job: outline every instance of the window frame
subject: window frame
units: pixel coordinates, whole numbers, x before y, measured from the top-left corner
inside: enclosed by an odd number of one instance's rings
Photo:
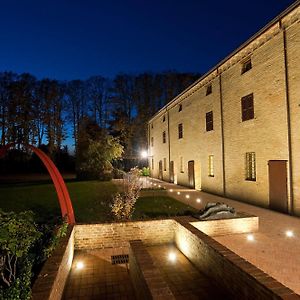
[[[183,123],[179,123],[178,126],[178,139],[182,139],[183,137]]]
[[[210,177],[214,177],[214,155],[209,155],[208,158],[208,176]]]
[[[182,104],[179,104],[178,111],[179,112],[181,112],[183,107],[182,108]]]
[[[167,162],[166,158],[163,158],[163,170],[166,171],[167,171]]]
[[[254,114],[254,96],[252,92],[251,94],[241,97],[241,112],[242,122],[243,122],[254,119],[255,115]]]
[[[245,157],[245,180],[248,181],[256,181],[256,153],[254,152],[246,152]]]
[[[166,142],[166,131],[163,131],[162,134],[162,141],[164,145]]]
[[[206,113],[206,119],[205,117],[206,123],[206,132],[211,131],[215,130],[214,129],[213,118],[213,111],[210,111]]]
[[[252,68],[252,60],[250,56],[249,58],[248,58],[242,62],[241,75],[251,70]]]
[[[206,96],[210,95],[211,93],[212,95],[212,84],[210,84],[206,86]]]

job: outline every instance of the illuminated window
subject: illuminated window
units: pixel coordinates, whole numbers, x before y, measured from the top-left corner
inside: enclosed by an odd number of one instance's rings
[[[243,74],[250,70],[251,68],[252,70],[252,65],[251,58],[248,59],[242,63],[241,75],[242,74]]]
[[[163,131],[162,136],[163,143],[166,143],[166,133],[167,132]]]
[[[208,160],[208,176],[213,177],[214,177],[214,157],[213,155],[209,155]]]
[[[181,123],[179,124],[178,125],[178,139],[184,138],[183,137],[183,124]]]
[[[166,164],[167,166],[166,158],[163,159],[164,171],[166,171]]]
[[[256,163],[255,152],[247,152],[246,155],[246,180],[252,181],[256,181]]]
[[[254,108],[253,93],[250,94],[241,98],[241,103],[242,117],[242,121],[246,121],[252,119],[254,119]]]
[[[212,93],[212,84],[209,84],[206,88],[206,96]]]
[[[183,173],[184,171],[183,161],[183,157],[180,157],[180,172]]]
[[[179,104],[178,112],[181,112],[182,110],[182,104]]]
[[[152,169],[154,169],[154,160],[153,158],[151,162],[152,165]]]
[[[213,111],[209,111],[211,112],[206,113],[206,131],[209,131],[213,130]]]
[[[155,138],[151,137],[151,147],[155,146],[154,145],[154,139]]]

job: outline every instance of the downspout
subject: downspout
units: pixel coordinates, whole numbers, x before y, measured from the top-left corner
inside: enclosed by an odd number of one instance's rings
[[[224,129],[223,110],[223,104],[222,85],[222,81],[221,74],[219,71],[219,69],[217,69],[217,72],[219,76],[219,84],[220,102],[220,108],[221,126],[221,141],[222,155],[222,159],[223,183],[223,195],[226,196],[226,189],[225,170],[225,154],[224,135]]]
[[[287,119],[287,125],[288,133],[287,131],[288,146],[289,168],[289,172],[290,186],[289,184],[290,191],[289,212],[290,214],[294,214],[293,188],[293,176],[292,159],[292,155],[291,134],[291,127],[290,106],[290,96],[288,76],[288,72],[287,51],[287,45],[286,32],[282,25],[282,23],[280,19],[279,21],[279,26],[282,31],[283,35],[283,44],[284,60],[285,74],[284,72],[285,78],[285,85],[286,97]]]
[[[167,124],[168,140],[168,161],[169,177],[169,183],[170,181],[170,154],[171,150],[170,147],[171,149],[170,142],[170,133],[169,118],[169,110],[166,108],[168,122]]]

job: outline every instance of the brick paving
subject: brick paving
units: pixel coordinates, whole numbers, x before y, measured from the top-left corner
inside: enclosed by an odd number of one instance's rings
[[[216,300],[220,299],[227,300],[226,295],[209,279],[195,268],[191,263],[174,245],[161,245],[157,246],[146,247],[155,264],[157,265],[173,294],[176,299],[201,299],[206,300],[212,299]],[[170,260],[169,255],[171,252],[176,258],[174,261]]]
[[[90,250],[88,251],[75,251],[73,263],[65,289],[63,299],[68,300],[118,299],[135,299],[133,287],[131,283],[129,273],[126,264],[118,265],[112,265],[111,262],[110,250]],[[79,261],[83,262],[84,266],[81,270],[76,267]]]
[[[259,217],[259,232],[253,233],[254,241],[247,241],[247,234],[236,234],[214,237],[213,238],[225,246],[262,270],[300,295],[300,218],[295,217],[273,211],[237,201],[203,192],[190,189],[181,186],[160,181],[156,179],[151,179],[153,184],[160,185],[167,189],[167,195],[192,206],[199,209],[203,208],[207,202],[223,202],[233,207],[238,211],[244,212],[255,215]],[[287,229],[293,231],[294,237],[287,237],[286,233]],[[180,191],[180,195],[176,194]],[[189,194],[189,198],[185,197]],[[170,189],[174,190],[171,193]]]

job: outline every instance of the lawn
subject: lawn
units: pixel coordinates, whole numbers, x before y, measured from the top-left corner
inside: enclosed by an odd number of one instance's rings
[[[36,213],[37,221],[43,221],[60,215],[60,210],[55,190],[53,185],[48,183],[34,182],[32,183],[24,183],[0,185],[0,207],[5,211],[15,211],[32,210]],[[73,205],[77,223],[83,223],[106,222],[112,220],[109,206],[113,194],[117,192],[117,187],[111,182],[87,181],[76,182],[71,180],[67,185]],[[187,206],[171,198],[163,196],[156,196],[152,197],[142,197],[137,201],[133,219],[145,219],[167,217],[175,215],[182,215],[189,211],[194,211],[193,208]]]

